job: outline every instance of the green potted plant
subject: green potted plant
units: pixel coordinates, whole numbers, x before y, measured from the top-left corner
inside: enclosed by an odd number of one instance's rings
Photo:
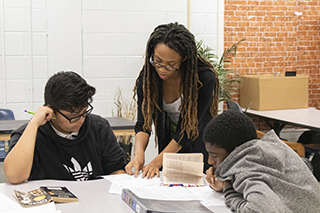
[[[114,103],[116,106],[116,111],[112,110],[112,116],[115,117],[121,117],[125,118],[129,120],[135,120],[136,116],[137,106],[136,102],[133,100],[124,100],[122,96],[122,91],[119,87],[114,97]],[[128,163],[131,159],[131,157],[132,143],[134,135],[122,135],[120,136],[116,136],[118,141],[120,145],[123,149],[125,153],[125,157]]]
[[[237,47],[241,42],[245,40],[244,38],[238,42],[234,44],[229,48],[225,49],[219,60],[218,56],[216,54],[212,53],[213,49],[205,45],[202,40],[197,42],[197,47],[198,51],[201,56],[212,64],[214,68],[218,75],[220,86],[219,99],[219,103],[231,99],[233,94],[237,91],[240,81],[240,75],[233,70],[228,68],[229,64],[231,63],[231,59],[236,56]]]

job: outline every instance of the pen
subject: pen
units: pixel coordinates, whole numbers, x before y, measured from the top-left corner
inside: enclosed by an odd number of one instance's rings
[[[169,187],[179,186],[186,187],[198,187],[201,185],[197,184],[170,184]]]
[[[30,114],[34,114],[36,113],[26,110],[23,111]],[[57,119],[54,117],[52,117],[52,119]]]
[[[197,184],[183,184],[185,188],[186,187],[199,187],[201,185]]]
[[[182,184],[170,184],[169,187],[178,186],[185,186]]]

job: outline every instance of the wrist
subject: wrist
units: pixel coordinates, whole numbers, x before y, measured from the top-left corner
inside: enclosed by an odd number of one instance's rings
[[[31,128],[36,128],[37,129],[40,125],[36,120],[32,119],[31,119],[28,124],[28,127]]]
[[[139,151],[135,150],[134,155],[134,157],[144,158],[144,152],[143,151]]]
[[[151,162],[153,164],[158,166],[159,168],[162,167],[162,158],[159,154],[158,156],[154,158]]]
[[[224,182],[223,183],[223,189],[225,189],[231,187],[232,187],[231,181],[226,181]]]

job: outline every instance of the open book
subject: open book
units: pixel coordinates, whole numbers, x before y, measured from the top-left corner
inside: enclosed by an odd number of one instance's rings
[[[203,175],[203,169],[204,165],[203,160],[203,153],[164,153],[163,158],[163,172],[162,170],[163,178],[163,185],[167,185],[172,186],[176,185],[187,186],[204,186]]]

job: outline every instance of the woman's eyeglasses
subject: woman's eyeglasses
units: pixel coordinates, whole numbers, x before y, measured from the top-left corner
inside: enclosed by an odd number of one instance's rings
[[[90,103],[89,105],[89,109],[80,115],[70,118],[69,118],[58,110],[55,110],[59,113],[64,117],[71,123],[74,123],[78,121],[78,119],[79,121],[81,117],[85,117],[89,115],[93,110],[93,107]]]
[[[154,61],[153,60],[151,55],[149,60],[151,64],[151,65],[157,68],[161,68],[163,67],[168,71],[172,72],[174,71],[178,71],[179,69],[179,67],[176,68],[168,65],[168,66],[163,65]]]

